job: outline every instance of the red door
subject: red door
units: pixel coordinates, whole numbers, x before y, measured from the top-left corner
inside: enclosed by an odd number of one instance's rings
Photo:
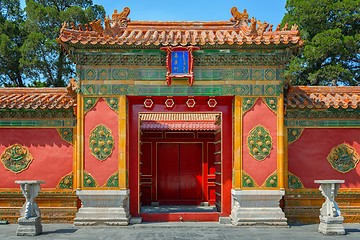
[[[194,204],[199,203],[202,199],[202,143],[158,143],[157,150],[157,193],[158,201],[161,202],[171,204]]]

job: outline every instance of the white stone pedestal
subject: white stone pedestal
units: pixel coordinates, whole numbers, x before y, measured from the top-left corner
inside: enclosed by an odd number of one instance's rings
[[[232,205],[231,218],[232,224],[236,226],[245,225],[268,225],[283,226],[287,226],[287,220],[283,211],[279,206],[279,202],[283,195],[284,197],[285,192],[281,190],[237,190],[231,189],[232,199]]]
[[[77,213],[74,221],[74,225],[78,226],[97,225],[112,225],[121,226],[128,225],[130,217],[129,210],[129,190],[77,190],[76,193],[82,203],[81,207]]]
[[[319,226],[318,231],[326,235],[344,235],[345,231],[342,223],[344,219],[341,215],[340,209],[335,201],[335,197],[337,194],[339,187],[340,189],[340,184],[346,182],[343,180],[316,180],[313,182],[320,184],[319,190],[320,190],[322,195],[325,197],[325,201],[322,206],[320,210],[320,222]]]
[[[40,190],[40,184],[46,183],[44,181],[36,180],[18,180],[14,182],[19,184],[26,201],[22,208],[20,213],[21,217],[18,220],[17,236],[34,236],[38,235],[42,233],[41,217],[39,208],[35,201],[34,201],[38,194]]]

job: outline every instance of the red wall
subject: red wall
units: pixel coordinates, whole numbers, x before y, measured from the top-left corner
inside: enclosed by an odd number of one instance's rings
[[[116,112],[109,108],[105,101],[101,98],[97,103],[90,111],[86,113],[85,117],[84,136],[85,134],[84,143],[84,169],[93,176],[95,180],[100,186],[104,185],[109,177],[115,173],[118,169],[118,133],[119,129],[118,122],[118,116]],[[101,161],[97,159],[93,156],[89,147],[89,139],[91,131],[99,124],[104,125],[111,130],[114,141],[114,146],[112,154],[105,160]]]
[[[243,170],[252,177],[255,182],[260,186],[264,183],[264,182],[277,168],[277,118],[274,112],[272,112],[260,98],[256,102],[252,109],[246,112],[243,117],[243,141],[242,145],[243,149]],[[247,146],[247,139],[250,132],[253,128],[260,124],[270,131],[271,138],[273,143],[270,155],[260,162],[250,155],[249,150]]]
[[[14,173],[6,169],[0,161],[0,173],[1,179],[0,184],[0,188],[19,188],[19,184],[15,184],[15,180],[45,180],[46,183],[41,186],[45,188],[55,188],[63,176],[64,176],[72,172],[73,162],[73,146],[61,139],[59,134],[56,129],[36,128],[38,129],[18,128],[14,128],[10,129],[6,128],[0,128],[0,154],[2,154],[7,147],[17,143],[22,145],[27,148],[33,157],[33,161],[30,164],[29,168],[20,173]]]
[[[138,116],[139,112],[218,112],[222,112],[223,121],[222,126],[223,161],[222,165],[223,169],[222,180],[223,187],[221,192],[223,206],[221,214],[223,216],[229,216],[231,209],[231,204],[230,193],[232,186],[232,156],[233,152],[232,145],[232,107],[233,97],[216,97],[217,105],[214,109],[207,106],[208,97],[195,97],[196,105],[192,108],[188,108],[186,105],[187,97],[173,97],[175,104],[173,108],[167,108],[165,105],[166,97],[152,97],[154,104],[153,108],[149,109],[145,108],[143,103],[146,97],[128,97],[129,103],[129,151],[129,177],[130,199],[130,214],[133,216],[139,216],[139,176],[138,172],[139,168],[138,151],[139,144],[138,133]]]
[[[330,163],[328,162],[327,157],[333,147],[343,143],[346,143],[355,148],[360,155],[360,129],[332,128],[323,128],[321,129],[305,129],[299,139],[288,146],[288,159],[289,171],[298,177],[299,177],[305,188],[318,188],[319,185],[314,183],[314,180],[321,179],[344,179],[345,183],[340,187],[345,188],[360,188],[360,183],[359,179],[360,171],[360,164],[358,164],[356,169],[354,169],[347,173],[342,173],[332,168]]]

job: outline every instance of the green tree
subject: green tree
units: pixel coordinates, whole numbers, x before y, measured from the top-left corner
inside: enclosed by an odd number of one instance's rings
[[[287,12],[283,20],[283,24],[287,22],[298,25],[304,42],[304,47],[300,49],[297,55],[289,64],[289,70],[285,73],[291,79],[291,84],[300,85],[360,85],[360,17],[359,13],[360,7],[360,0],[287,0],[286,6]]]
[[[20,60],[22,56],[21,52],[21,48],[26,38],[27,34],[24,28],[24,21],[23,14],[20,7],[20,0],[0,0],[0,69],[0,85],[11,86],[25,86],[24,81],[24,72],[20,66]]]
[[[46,86],[64,86],[71,77],[75,75],[74,66],[56,41],[56,39],[59,35],[61,26],[64,21],[73,21],[76,25],[87,23],[95,19],[104,18],[105,14],[104,8],[99,5],[93,5],[92,0],[26,0],[26,16],[25,27],[29,34],[21,48],[22,56],[20,61],[21,67],[28,69],[26,76],[34,80],[45,79]]]

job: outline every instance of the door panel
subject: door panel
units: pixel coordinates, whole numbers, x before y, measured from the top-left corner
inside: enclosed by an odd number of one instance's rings
[[[177,204],[185,203],[187,201],[201,201],[203,197],[202,194],[202,143],[157,143],[157,191],[158,201],[170,201]]]
[[[157,192],[158,200],[179,200],[179,177],[180,179],[179,172],[179,144],[175,143],[158,143],[157,146]]]
[[[191,143],[187,144],[186,143],[182,144],[179,144],[180,156],[179,160],[180,166],[179,172],[180,174],[180,200],[196,200],[201,201],[202,197],[202,143]]]

